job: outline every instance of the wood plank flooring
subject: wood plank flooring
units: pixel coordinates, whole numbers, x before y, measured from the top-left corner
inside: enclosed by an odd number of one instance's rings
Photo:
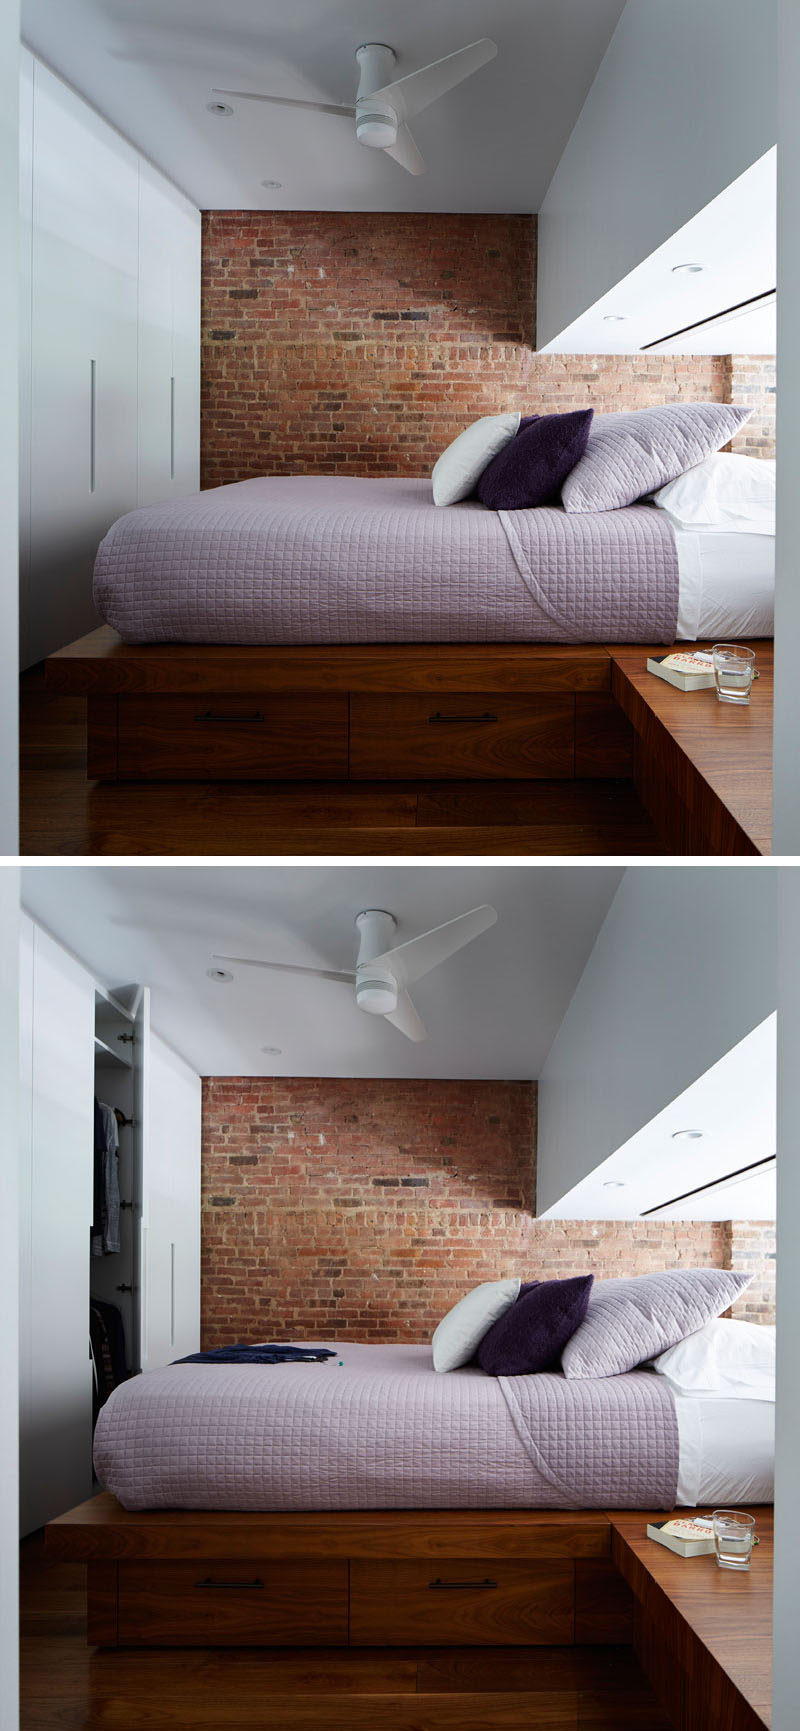
[[[100,1651],[85,1646],[84,1565],[46,1563],[40,1534],[22,1546],[22,1731],[230,1731],[254,1727],[266,1731],[464,1731],[670,1731],[667,1723],[628,1648],[523,1649],[315,1652],[269,1650]]]
[[[531,855],[646,855],[664,852],[656,832],[630,781],[512,782],[480,786],[460,783],[316,784],[223,784],[104,785],[85,781],[85,700],[44,692],[42,669],[34,669],[22,681],[21,731],[22,745],[21,846],[23,855],[259,855],[266,854]]]

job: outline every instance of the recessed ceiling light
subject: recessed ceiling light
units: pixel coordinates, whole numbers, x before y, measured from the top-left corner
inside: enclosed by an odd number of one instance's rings
[[[225,103],[217,101],[211,101],[206,104],[207,111],[219,117],[229,117],[233,115],[234,111],[233,107]]]
[[[626,322],[629,315],[621,315],[612,313],[610,314],[603,315],[604,322]]]
[[[626,1186],[625,1181],[604,1181],[603,1186],[605,1188],[625,1188]]]
[[[672,1133],[672,1140],[692,1141],[702,1139],[705,1133],[702,1130],[694,1128],[687,1128]]]
[[[697,262],[685,262],[672,267],[672,273],[675,274],[679,273],[696,274],[704,272],[707,268],[704,264]]]
[[[282,184],[279,180],[271,179],[266,179],[261,181],[261,185],[268,190],[276,190],[281,189]]]
[[[266,1045],[262,1047],[261,1050],[265,1055],[281,1055],[282,1049],[275,1046]]]
[[[216,983],[227,983],[233,980],[234,977],[232,973],[226,970],[217,968],[211,968],[205,971],[209,979]]]

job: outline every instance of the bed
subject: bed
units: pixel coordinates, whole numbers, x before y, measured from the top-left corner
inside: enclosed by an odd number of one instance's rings
[[[305,1365],[180,1365],[144,1374],[116,1390],[99,1416],[95,1466],[108,1488],[47,1526],[48,1554],[88,1562],[88,1641],[99,1646],[522,1647],[627,1642],[633,1637],[633,1599],[611,1556],[619,1508],[662,1510],[697,1501],[761,1503],[771,1500],[774,1408],[769,1401],[682,1399],[652,1370],[574,1383],[553,1374],[494,1379],[471,1367],[442,1376],[433,1371],[430,1346],[336,1344],[329,1363]]]
[[[699,1402],[674,1394],[664,1378],[648,1370],[582,1381],[555,1374],[494,1378],[471,1366],[442,1376],[433,1370],[430,1346],[331,1343],[336,1356],[328,1362],[303,1365],[177,1365],[149,1373],[117,1389],[100,1414],[95,1441],[96,1474],[127,1510],[174,1508],[267,1511],[383,1509],[546,1509],[665,1508],[742,1495],[768,1502],[772,1493],[771,1463],[773,1407],[767,1402]]]
[[[774,544],[767,536],[715,535],[674,530],[666,513],[648,505],[574,516],[556,508],[493,512],[472,501],[438,510],[427,479],[312,477],[258,478],[132,512],[113,525],[101,545],[94,574],[97,610],[126,643],[180,642],[251,645],[398,643],[657,643],[714,633],[770,635]],[[729,587],[717,580],[718,569],[731,571]]]

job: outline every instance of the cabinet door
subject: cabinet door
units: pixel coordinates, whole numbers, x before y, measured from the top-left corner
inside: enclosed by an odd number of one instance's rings
[[[23,654],[27,664],[96,624],[91,595],[92,568],[98,543],[114,519],[137,504],[137,426],[138,159],[134,150],[54,75],[35,61],[34,70],[32,207],[31,525],[30,578],[23,596]]]
[[[140,168],[139,267],[139,504],[146,504],[195,491],[199,485],[200,215],[168,181],[143,161]]]
[[[149,1042],[149,1096],[147,1132],[144,1148],[145,1308],[146,1326],[143,1343],[143,1369],[153,1369],[199,1348],[200,1316],[200,1183],[201,1079],[155,1034]]]
[[[21,1448],[22,1529],[28,1531],[91,1495],[91,1372],[89,1352],[89,1242],[92,1208],[94,983],[84,969],[42,930],[34,926],[27,1054],[23,1069],[23,1090],[28,1090],[29,1156],[26,1216],[27,1246],[23,1256],[23,1337],[26,1341],[28,1391]]]

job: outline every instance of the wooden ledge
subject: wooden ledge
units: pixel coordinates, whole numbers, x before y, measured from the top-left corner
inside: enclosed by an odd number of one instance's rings
[[[385,1559],[437,1557],[464,1558],[608,1557],[612,1543],[608,1516],[602,1511],[409,1510],[264,1513],[225,1511],[164,1510],[126,1511],[110,1493],[104,1492],[46,1525],[46,1550],[53,1558],[83,1560],[138,1558],[322,1558],[339,1557]]]
[[[748,1572],[721,1571],[712,1555],[685,1560],[646,1537],[647,1520],[664,1520],[664,1515],[630,1512],[611,1515],[613,1561],[633,1591],[636,1602],[634,1644],[638,1659],[678,1731],[763,1731],[771,1725],[773,1543],[773,1508],[753,1508],[759,1541]]]
[[[269,647],[162,643],[126,646],[112,629],[104,626],[51,655],[46,661],[46,684],[51,691],[89,695],[158,692],[171,694],[324,691],[376,692],[579,691],[610,691],[611,661],[605,645],[574,646],[510,644],[409,644]]]
[[[759,679],[754,682],[750,706],[720,705],[712,689],[683,693],[646,671],[647,656],[666,653],[661,646],[608,646],[612,663],[612,692],[635,731],[634,781],[641,799],[660,833],[667,852],[683,854],[769,854],[771,850],[772,738],[773,716],[773,643],[765,640],[750,640],[748,646],[755,650]]]

